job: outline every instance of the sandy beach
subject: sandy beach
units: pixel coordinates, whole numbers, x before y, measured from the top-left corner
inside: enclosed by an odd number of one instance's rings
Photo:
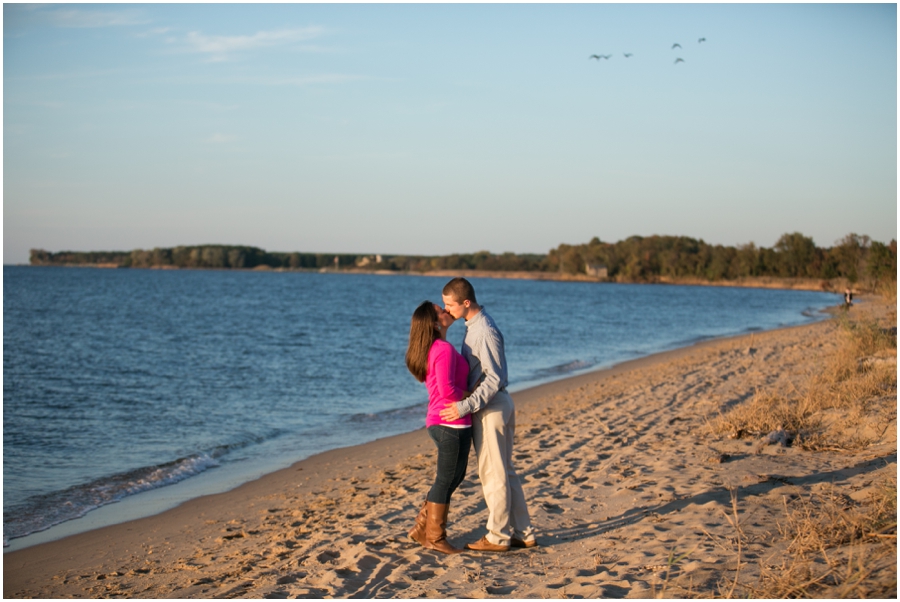
[[[225,493],[196,499],[161,514],[4,554],[4,597],[285,598],[466,598],[721,597],[792,593],[779,587],[807,585],[802,594],[896,597],[896,351],[855,360],[860,376],[879,369],[893,373],[893,385],[882,379],[863,405],[823,412],[819,439],[769,442],[751,427],[729,428],[729,414],[767,394],[792,395],[846,345],[847,327],[829,319],[815,324],[713,341],[649,357],[513,394],[517,407],[516,460],[541,546],[499,554],[467,553],[448,557],[408,542],[405,536],[431,483],[435,462],[434,447],[424,430],[321,454]],[[452,501],[447,536],[456,546],[483,536],[486,513],[472,455],[468,477]],[[855,530],[843,539],[800,543],[826,515],[837,521],[880,512],[880,522],[851,521]],[[896,306],[874,298],[850,310],[852,320],[874,321],[881,328],[896,327]],[[893,492],[893,526],[884,524],[884,492]],[[843,427],[842,438],[828,441],[828,420]]]

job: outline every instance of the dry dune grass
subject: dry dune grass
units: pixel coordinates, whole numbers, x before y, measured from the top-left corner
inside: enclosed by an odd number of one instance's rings
[[[779,526],[779,533],[788,546],[779,563],[762,567],[758,585],[745,587],[754,597],[773,598],[892,598],[896,596],[896,477],[882,482],[862,500],[855,500],[833,486],[825,487],[821,492],[800,497],[790,502],[785,501],[785,520]]]
[[[756,583],[720,584],[720,594],[730,598],[736,587],[740,595],[767,598],[871,598],[896,597],[896,562],[897,490],[895,473],[869,489],[857,493],[823,482],[819,490],[784,498],[784,517],[777,526],[781,541],[772,545],[776,552],[760,566]],[[884,441],[889,429],[896,429],[896,330],[883,327],[869,316],[857,317],[843,313],[836,316],[838,344],[819,364],[821,368],[777,390],[758,389],[752,399],[713,420],[711,430],[737,438],[745,435],[764,436],[775,431],[786,432],[786,440],[809,452],[857,452]],[[739,558],[742,535],[735,512],[734,554]],[[887,316],[896,324],[896,309]]]
[[[896,417],[896,407],[893,396],[897,386],[896,336],[873,320],[864,318],[854,320],[843,314],[835,318],[839,323],[838,336],[840,340],[837,349],[825,358],[819,371],[808,374],[805,381],[789,383],[785,390],[758,389],[751,400],[718,417],[712,424],[712,430],[739,438],[745,435],[762,436],[782,429],[804,449],[812,451],[831,449],[860,450],[881,439]]]

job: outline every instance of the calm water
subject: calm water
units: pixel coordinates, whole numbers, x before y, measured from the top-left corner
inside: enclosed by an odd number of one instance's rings
[[[171,271],[4,267],[3,364],[3,463],[4,543],[83,515],[93,509],[144,492],[212,473],[230,477],[230,485],[278,469],[311,454],[423,427],[426,390],[409,375],[403,362],[411,312],[423,299],[439,300],[444,280],[432,277],[211,271]],[[771,290],[472,279],[479,299],[505,333],[512,390],[714,337],[807,322],[821,317],[817,310],[841,301],[833,294]],[[458,347],[465,329],[461,324],[451,327],[450,340]]]

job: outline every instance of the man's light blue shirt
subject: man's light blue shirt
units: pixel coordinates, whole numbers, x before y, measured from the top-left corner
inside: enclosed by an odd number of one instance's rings
[[[508,383],[508,374],[503,335],[497,327],[493,320],[482,308],[474,317],[466,321],[466,332],[461,351],[469,366],[468,388],[473,391],[469,396],[456,404],[461,417],[478,411],[484,408],[500,390],[505,390]]]

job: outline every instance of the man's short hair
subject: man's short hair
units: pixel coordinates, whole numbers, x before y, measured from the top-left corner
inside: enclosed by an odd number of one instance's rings
[[[463,303],[466,299],[472,303],[477,305],[477,302],[474,289],[471,283],[463,277],[457,277],[448,282],[442,290],[442,294],[453,298],[456,303]]]

